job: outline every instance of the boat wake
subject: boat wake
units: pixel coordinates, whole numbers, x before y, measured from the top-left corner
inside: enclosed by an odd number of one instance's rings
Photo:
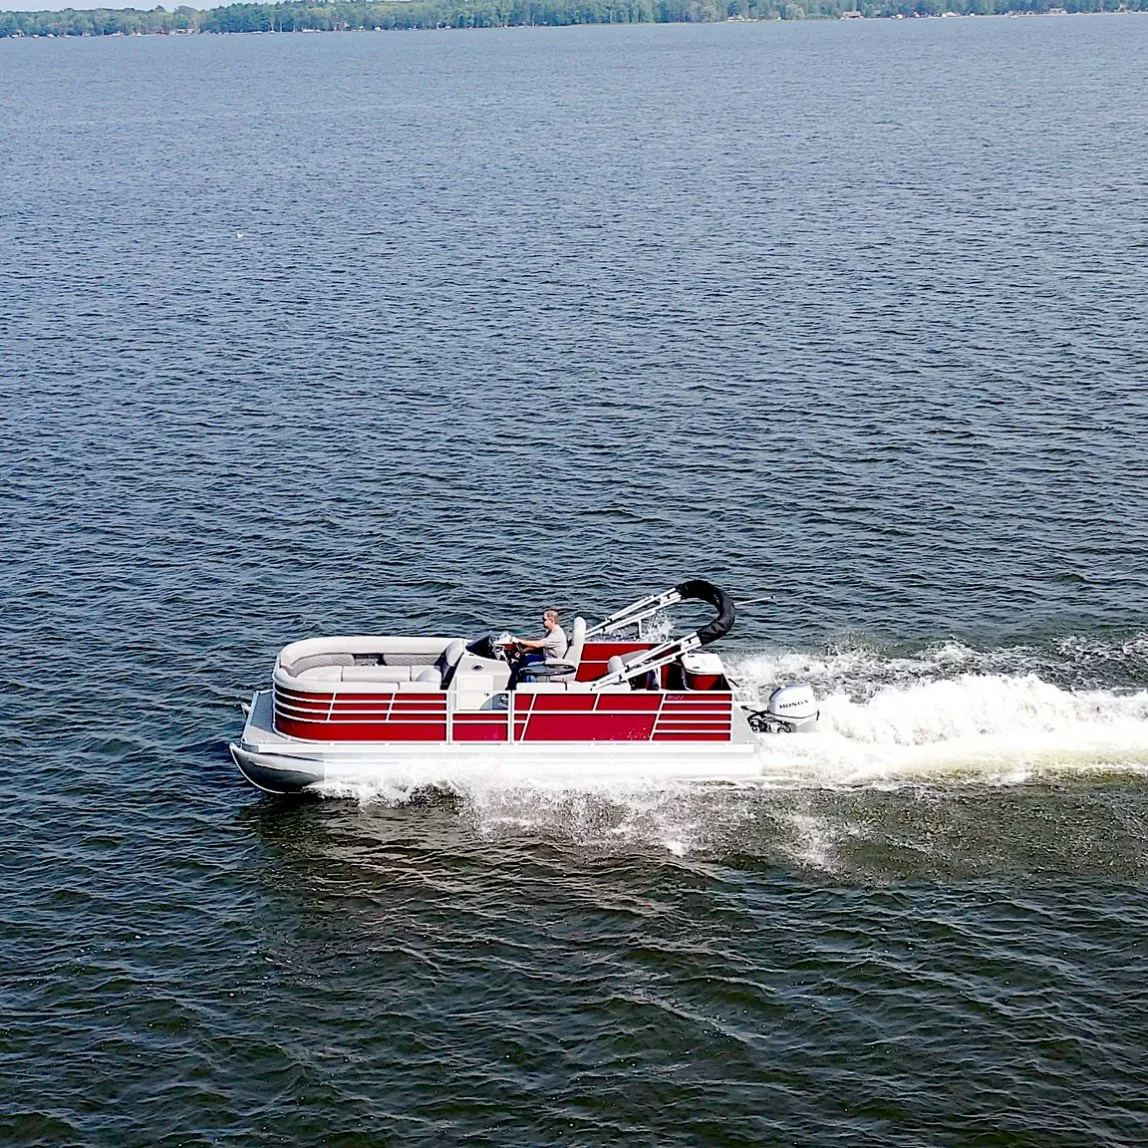
[[[915,654],[892,656],[862,645],[818,656],[798,653],[763,653],[747,658],[734,669],[749,700],[758,699],[771,683],[791,678],[811,681],[820,699],[820,718],[816,733],[762,740],[759,751],[765,783],[781,784],[852,785],[945,778],[1002,783],[1025,781],[1037,774],[1109,770],[1148,771],[1148,634],[1117,645],[1066,640],[1049,650],[1019,647],[980,651],[955,642],[933,645]]]

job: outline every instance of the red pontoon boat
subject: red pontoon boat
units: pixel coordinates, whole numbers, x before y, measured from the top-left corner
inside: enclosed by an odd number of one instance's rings
[[[736,610],[728,595],[708,581],[693,579],[633,603],[588,630],[583,618],[575,618],[565,659],[521,668],[515,688],[509,688],[515,646],[509,636],[480,638],[359,636],[307,639],[285,646],[277,660],[270,689],[255,693],[242,736],[229,750],[243,775],[259,788],[280,794],[320,784],[411,783],[450,785],[462,772],[534,763],[581,774],[599,758],[644,773],[678,779],[737,778],[756,774],[755,733],[805,729],[816,723],[816,703],[808,685],[784,685],[773,691],[764,710],[738,702],[720,657],[706,648],[732,627]],[[713,604],[718,616],[699,631],[660,642],[641,640],[641,623],[685,598]],[[616,635],[637,626],[637,640],[622,640]]]

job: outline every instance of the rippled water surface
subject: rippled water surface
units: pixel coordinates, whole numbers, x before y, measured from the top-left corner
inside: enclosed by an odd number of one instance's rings
[[[682,1144],[1129,1145],[1144,1143],[1148,902],[1148,315],[1148,17],[0,42],[0,686],[0,742],[7,812],[0,850],[0,1143],[58,1145]],[[592,617],[694,573],[777,605],[744,611],[727,650],[749,696],[789,677],[813,681],[822,703],[817,734],[762,743],[757,786],[676,787],[610,767],[584,776],[460,776],[452,792],[358,791],[277,803],[244,786],[226,755],[245,700],[287,640],[320,633],[521,630],[548,601]]]

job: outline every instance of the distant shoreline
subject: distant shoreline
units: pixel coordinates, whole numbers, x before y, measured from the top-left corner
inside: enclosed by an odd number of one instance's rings
[[[817,20],[925,19],[1088,15],[1128,15],[1148,12],[1148,0],[1133,0],[1113,6],[1103,0],[1080,0],[1064,6],[1037,3],[1034,7],[994,10],[998,0],[917,0],[913,3],[890,0],[869,3],[864,0],[711,0],[585,0],[577,5],[560,0],[388,0],[378,3],[355,0],[326,4],[303,0],[285,0],[279,3],[240,3],[203,11],[182,5],[170,13],[161,7],[148,11],[129,8],[0,13],[0,38],[92,38],[156,35],[240,34],[447,30],[520,27],[558,27],[617,24],[734,23]]]

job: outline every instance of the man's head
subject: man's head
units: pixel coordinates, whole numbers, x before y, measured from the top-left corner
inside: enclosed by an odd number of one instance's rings
[[[544,611],[543,622],[545,628],[548,632],[559,626],[559,611],[554,608],[548,608]]]

